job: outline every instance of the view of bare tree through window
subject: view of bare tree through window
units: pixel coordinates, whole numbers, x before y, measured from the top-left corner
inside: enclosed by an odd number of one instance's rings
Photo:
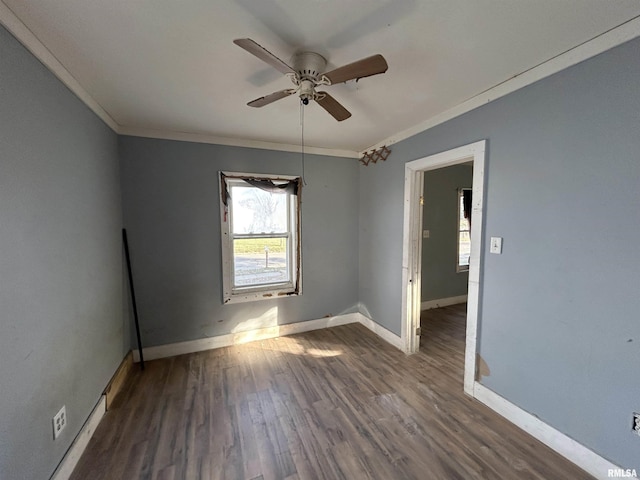
[[[282,233],[287,231],[287,217],[286,204],[287,196],[284,194],[267,192],[254,187],[232,187],[232,193],[233,207],[235,212],[234,219],[234,233]]]
[[[289,232],[288,208],[289,196],[284,193],[271,193],[248,185],[246,186],[232,186],[231,191],[233,222],[232,229],[234,236],[233,244],[234,258],[234,285],[239,287],[286,282],[290,281],[290,271],[287,259]]]

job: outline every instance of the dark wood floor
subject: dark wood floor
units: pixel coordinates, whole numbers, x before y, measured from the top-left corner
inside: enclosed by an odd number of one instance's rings
[[[591,477],[462,392],[464,336],[464,305],[423,312],[422,352],[409,358],[357,324],[149,362],[144,373],[135,372],[101,423],[71,478],[75,480],[124,479],[355,479],[443,479],[585,479]]]

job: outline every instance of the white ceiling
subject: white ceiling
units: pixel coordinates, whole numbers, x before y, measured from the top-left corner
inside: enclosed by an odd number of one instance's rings
[[[313,50],[328,58],[329,69],[378,53],[384,55],[389,65],[388,73],[329,87],[330,93],[354,114],[340,124],[315,103],[305,108],[305,145],[357,152],[422,123],[507,80],[600,35],[640,15],[639,0],[180,0],[1,0],[125,132],[155,131],[156,137],[179,132],[299,146],[301,134],[299,101],[294,95],[259,109],[246,106],[247,101],[292,86],[287,78],[231,42],[248,36],[287,62],[295,51]]]

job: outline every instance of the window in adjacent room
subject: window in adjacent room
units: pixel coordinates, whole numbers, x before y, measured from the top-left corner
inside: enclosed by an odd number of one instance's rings
[[[469,188],[460,188],[458,191],[458,227],[457,272],[469,271],[469,265],[471,246],[470,238],[471,218],[471,196],[472,190]]]
[[[286,295],[297,295],[301,293],[300,230],[299,226],[300,216],[299,204],[301,185],[300,177],[273,175],[220,172],[221,198],[221,220],[223,275],[223,297],[224,303],[266,299]]]

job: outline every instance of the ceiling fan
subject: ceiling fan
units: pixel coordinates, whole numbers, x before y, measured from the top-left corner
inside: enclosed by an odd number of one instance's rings
[[[310,100],[314,100],[338,121],[342,121],[350,117],[351,113],[327,92],[315,90],[319,86],[326,86],[384,73],[389,68],[383,56],[379,54],[368,57],[332,70],[328,72],[324,72],[327,62],[323,56],[314,52],[302,52],[295,54],[292,58],[290,66],[254,41],[248,38],[234,40],[234,43],[289,77],[295,87],[275,92],[247,103],[252,107],[262,107],[293,94],[298,94],[303,104],[307,106]]]

